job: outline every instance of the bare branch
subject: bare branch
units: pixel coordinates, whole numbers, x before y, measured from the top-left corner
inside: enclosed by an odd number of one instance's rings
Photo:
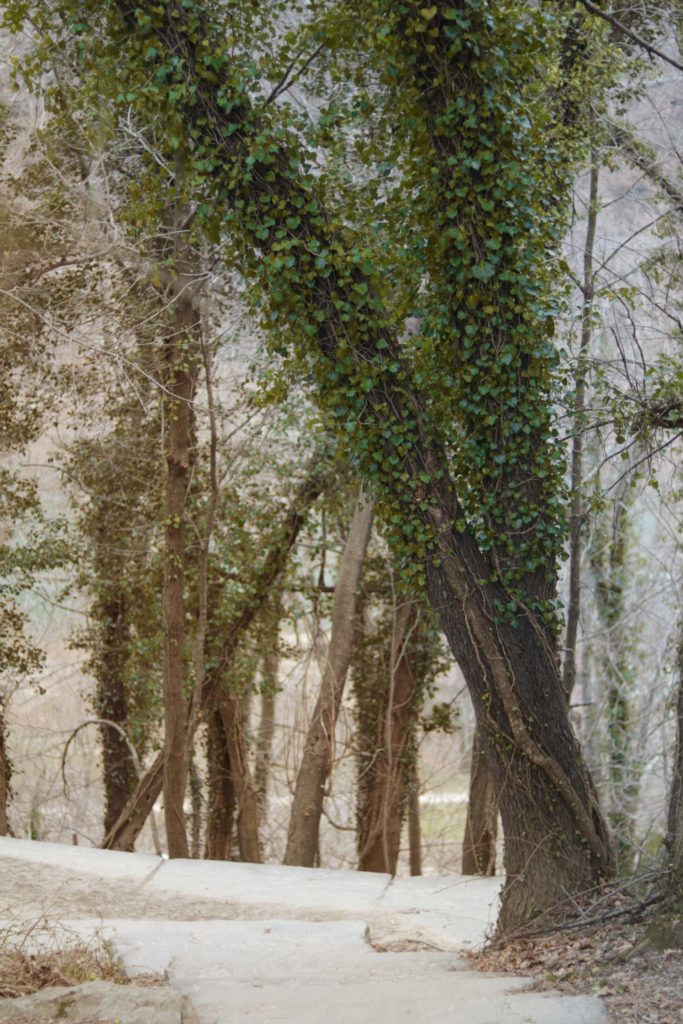
[[[578,0],[591,14],[602,19],[607,22],[615,29],[623,34],[651,55],[658,57],[670,65],[683,72],[683,65],[677,62],[674,58],[670,57],[656,47],[649,43],[632,30],[625,25],[612,15],[600,8],[590,0]]]

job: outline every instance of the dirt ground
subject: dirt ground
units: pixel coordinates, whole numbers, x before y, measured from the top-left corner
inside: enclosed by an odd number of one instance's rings
[[[113,918],[174,920],[231,919],[267,919],[275,915],[281,918],[293,917],[319,921],[355,915],[351,914],[293,910],[261,904],[237,903],[226,899],[188,898],[177,894],[151,891],[127,881],[103,881],[99,878],[15,859],[3,858],[0,870],[0,919],[30,920],[45,916],[52,920],[72,920],[90,918]]]
[[[534,987],[572,994],[598,995],[604,1000],[612,1024],[683,1024],[683,917],[668,917],[665,922],[653,914],[635,923],[615,922],[538,937],[522,939],[470,955],[471,965],[479,970],[528,976],[535,979]],[[25,861],[3,859],[0,883],[0,919],[31,922],[41,918],[66,921],[82,918],[149,918],[183,920],[219,918],[264,919],[273,916],[273,909],[265,905],[248,906],[221,899],[189,899],[170,893],[148,891],[124,881],[107,881]],[[296,911],[296,917],[317,920],[346,915]],[[276,910],[279,917],[291,916],[281,906]]]
[[[605,1002],[610,1024],[683,1024],[683,919],[667,919],[664,926],[655,916],[635,924],[613,924],[568,931],[533,939],[522,939],[472,955],[473,964],[478,970],[529,975],[536,979],[534,987],[572,994],[597,995]]]

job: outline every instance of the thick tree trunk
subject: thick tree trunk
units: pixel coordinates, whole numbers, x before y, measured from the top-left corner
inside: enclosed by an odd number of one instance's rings
[[[325,788],[332,766],[336,724],[352,653],[356,624],[357,591],[371,531],[374,504],[361,493],[352,520],[340,564],[333,600],[331,634],[319,695],[307,735],[302,762],[297,776],[289,826],[284,863],[288,865],[313,866],[316,855]]]
[[[135,768],[125,736],[128,729],[128,712],[125,679],[125,670],[129,655],[130,631],[127,619],[125,596],[121,593],[114,593],[105,600],[101,609],[100,618],[104,625],[102,648],[98,661],[95,706],[98,717],[104,720],[99,725],[102,748],[102,767],[105,796],[104,829],[105,835],[111,830],[128,802],[136,782]],[[116,723],[123,731],[113,728],[107,721]]]
[[[414,768],[415,752],[412,743],[416,711],[417,677],[407,647],[416,638],[412,635],[419,627],[415,604],[406,603],[399,607],[394,618],[388,663],[389,669],[384,692],[368,694],[363,686],[357,691],[370,698],[371,704],[365,715],[359,707],[359,719],[365,719],[367,726],[359,740],[363,753],[359,760],[359,801],[358,820],[359,870],[396,873],[403,822],[407,805],[408,788]]]
[[[469,794],[462,858],[461,872],[465,875],[478,875],[491,876],[495,874],[498,807],[493,781],[484,752],[484,746],[477,727],[474,734],[471,764]]]
[[[230,768],[231,781],[237,804],[237,835],[240,858],[243,862],[260,863],[261,859],[259,836],[259,807],[248,762],[244,723],[243,705],[239,699],[224,689],[219,689],[216,700],[224,732]]]
[[[6,729],[5,710],[3,702],[0,698],[0,836],[8,835],[8,816],[9,790],[11,775],[11,767],[6,746]]]
[[[516,154],[520,136],[493,113],[488,92],[496,92],[494,73],[485,87],[479,47],[489,35],[491,13],[484,7],[468,7],[468,25],[455,48],[452,27],[442,8],[436,8],[434,34],[416,32],[412,7],[404,6],[397,15],[396,38],[403,46],[431,143],[425,147],[425,171],[438,185],[427,215],[433,239],[445,240],[433,267],[435,293],[444,305],[460,390],[460,410],[453,442],[465,463],[484,447],[485,466],[473,477],[481,510],[473,510],[465,487],[459,501],[438,443],[416,444],[413,479],[425,480],[424,507],[438,555],[426,557],[427,589],[469,688],[502,814],[507,875],[499,921],[500,931],[508,932],[546,911],[556,914],[569,895],[592,887],[613,868],[607,831],[569,721],[566,697],[562,688],[555,640],[538,607],[548,607],[557,592],[554,559],[561,523],[557,511],[558,483],[551,467],[559,454],[553,436],[551,359],[540,354],[538,342],[546,337],[542,320],[532,321],[538,292],[521,284],[520,249],[509,247],[491,275],[491,304],[506,311],[495,324],[485,316],[472,315],[470,303],[478,276],[463,286],[466,262],[488,249],[488,230],[476,203],[460,202],[456,179],[468,197],[475,178],[457,173],[464,150],[491,133],[490,154],[505,175],[505,161]],[[529,440],[512,439],[512,417],[499,398],[508,386],[531,413],[520,430]],[[508,214],[501,202],[503,193],[493,174],[483,188],[501,223]],[[419,438],[437,434],[416,389],[414,406]],[[545,213],[527,236],[529,247],[538,249],[544,229],[552,220]],[[499,363],[500,353],[508,345],[513,349],[514,381]],[[471,318],[477,358],[473,360],[462,324]],[[482,380],[484,400],[475,399],[464,381]],[[522,286],[513,303],[509,303],[508,274]],[[535,183],[537,202],[550,194],[539,176]],[[460,101],[464,90],[472,100],[472,113],[465,115]],[[460,252],[463,238],[469,255],[463,260]],[[481,514],[484,528],[472,523]],[[465,143],[471,124],[478,127]],[[481,544],[487,528],[491,541]],[[522,235],[528,228],[517,220]]]
[[[206,832],[205,859],[213,860],[230,860],[236,801],[228,750],[221,715],[217,709],[212,709],[208,716],[207,757],[208,779],[208,798]]]
[[[311,507],[323,490],[330,468],[317,456],[310,475],[300,486],[283,521],[264,542],[266,553],[261,566],[257,569],[253,587],[248,590],[241,605],[235,609],[235,615],[225,637],[214,675],[226,674],[239,641],[261,610],[286,567],[287,560]],[[134,843],[162,790],[164,756],[160,754],[140,781],[115,825],[105,837],[102,848],[126,850]],[[188,753],[194,738],[196,728],[206,710],[214,706],[218,688],[216,682],[204,686],[200,695],[195,698],[200,705],[188,715],[189,730],[186,740]]]
[[[483,560],[471,536],[453,532],[456,518],[447,493],[434,496],[431,512],[441,560],[427,565],[429,598],[439,614],[452,651],[466,678],[502,816],[505,838],[506,881],[498,927],[504,932],[564,904],[568,894],[590,889],[613,870],[608,836],[594,790],[570,726],[555,650],[542,623],[530,612],[520,608],[515,618],[507,620],[498,613],[504,593],[486,579]]]
[[[165,536],[163,602],[164,640],[163,673],[164,721],[164,770],[163,787],[165,822],[169,857],[189,858],[189,849],[185,823],[184,803],[188,765],[187,732],[188,707],[185,691],[186,671],[185,646],[185,534],[186,502],[191,472],[192,408],[199,352],[194,351],[198,315],[191,298],[191,285],[184,281],[185,289],[176,295],[173,311],[173,330],[165,340],[164,406],[165,414],[165,453],[167,469],[165,491]]]

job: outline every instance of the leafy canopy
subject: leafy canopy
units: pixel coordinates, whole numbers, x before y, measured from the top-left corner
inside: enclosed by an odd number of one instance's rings
[[[253,282],[255,300],[276,352],[295,354],[298,371],[310,377],[325,415],[335,426],[358,469],[374,485],[408,574],[420,578],[434,538],[430,491],[450,477],[459,497],[458,529],[472,534],[490,561],[492,577],[523,597],[532,577],[551,578],[563,543],[562,454],[552,423],[556,360],[553,338],[558,302],[556,247],[564,227],[568,184],[581,144],[580,115],[591,35],[605,31],[566,5],[468,0],[424,6],[411,2],[277,4],[57,0],[48,7],[16,2],[7,6],[6,23],[15,29],[29,13],[40,43],[25,72],[35,83],[57,49],[70,48],[80,78],[70,102],[111,104],[119,117],[135,117],[154,145],[183,162],[183,186],[208,237],[230,239],[229,258]],[[152,158],[142,185],[132,189],[131,223],[142,229],[167,201],[168,179]],[[311,89],[304,114],[285,96],[290,78]],[[406,315],[419,325],[412,338],[399,342]],[[592,76],[609,74],[608,59],[589,68]],[[367,182],[366,195],[353,194],[356,180]],[[291,59],[296,35],[303,41],[293,65]]]

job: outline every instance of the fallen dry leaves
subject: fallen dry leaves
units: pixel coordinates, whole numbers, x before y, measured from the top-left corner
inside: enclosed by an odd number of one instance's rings
[[[530,976],[535,980],[534,989],[553,990],[571,994],[599,995],[608,1010],[608,1020],[620,1024],[683,1024],[683,948],[657,950],[653,945],[648,924],[612,924],[575,931],[561,932],[543,937],[521,939],[471,955],[472,966],[479,970]]]

